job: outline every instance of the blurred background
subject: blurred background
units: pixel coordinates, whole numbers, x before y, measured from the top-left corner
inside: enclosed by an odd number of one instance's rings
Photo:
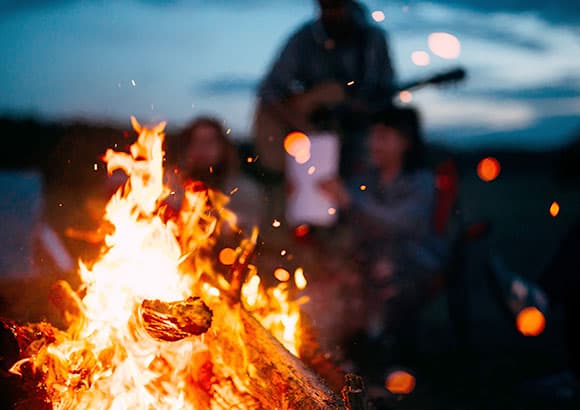
[[[315,14],[315,2],[309,0],[289,1],[130,1],[119,3],[100,1],[35,1],[24,2],[2,1],[1,6],[0,35],[3,54],[0,76],[1,85],[0,110],[7,115],[31,116],[47,120],[82,119],[127,125],[129,115],[135,115],[143,121],[168,120],[170,127],[178,127],[199,113],[218,113],[224,117],[234,137],[242,139],[248,135],[256,87],[291,31]],[[579,5],[574,1],[504,1],[408,2],[364,1],[370,11],[380,11],[372,17],[389,33],[391,53],[399,81],[405,81],[459,63],[469,70],[469,82],[456,89],[426,90],[412,97],[423,111],[428,140],[456,149],[510,147],[541,150],[560,147],[573,140],[580,108],[578,97],[580,70],[578,32]],[[432,32],[445,32],[456,36],[460,43],[460,53],[443,58],[430,52],[428,37]]]
[[[576,408],[569,393],[550,386],[544,402],[520,387],[528,379],[565,370],[567,358],[562,340],[562,320],[557,311],[540,337],[524,338],[502,312],[484,271],[490,247],[499,251],[509,267],[526,278],[535,279],[556,249],[559,241],[580,215],[580,2],[530,0],[390,1],[368,0],[364,2],[374,23],[385,29],[398,82],[404,83],[460,65],[467,71],[467,79],[453,86],[427,88],[399,96],[400,103],[417,106],[422,116],[428,157],[432,165],[451,158],[458,167],[460,197],[455,211],[467,225],[484,223],[490,229],[483,239],[476,239],[467,249],[460,288],[469,348],[460,348],[448,337],[452,333],[445,291],[431,301],[421,317],[419,344],[420,362],[418,374],[429,382],[418,384],[413,396],[400,402],[397,408],[485,409]],[[20,320],[53,319],[45,295],[56,274],[31,275],[32,251],[18,241],[19,233],[29,231],[35,218],[42,218],[51,227],[43,233],[43,240],[53,245],[40,272],[72,271],[78,257],[90,257],[93,251],[66,233],[68,228],[96,229],[95,219],[86,217],[100,206],[84,199],[104,196],[101,185],[107,174],[101,158],[107,147],[124,148],[135,140],[129,119],[134,114],[142,124],[168,120],[167,133],[174,136],[197,115],[216,115],[238,147],[245,173],[253,176],[252,163],[243,160],[252,149],[251,128],[257,86],[292,30],[317,13],[313,0],[182,1],[0,1],[0,133],[4,142],[0,155],[2,202],[1,315]],[[456,40],[451,50],[438,49],[432,33],[448,33]],[[480,162],[491,157],[498,166],[492,177],[482,175]]]

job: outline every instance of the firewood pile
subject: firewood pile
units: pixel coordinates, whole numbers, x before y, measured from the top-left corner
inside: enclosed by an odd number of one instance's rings
[[[348,374],[342,393],[331,390],[328,385],[316,372],[290,353],[255,319],[240,304],[216,306],[217,312],[209,308],[201,299],[193,297],[181,302],[166,303],[159,301],[143,301],[138,312],[143,328],[151,337],[168,344],[189,337],[205,337],[211,354],[222,356],[222,360],[230,362],[228,368],[241,369],[236,377],[249,378],[247,396],[242,408],[332,409],[364,409],[366,405],[363,386],[360,378]],[[45,347],[64,337],[62,331],[45,322],[40,323],[20,324],[7,319],[0,319],[0,390],[3,408],[41,410],[54,408],[46,392],[50,388],[41,369],[36,369],[31,361],[25,360],[37,354]],[[204,394],[217,394],[210,391],[211,379],[218,376],[211,367],[200,365],[197,375],[191,375],[194,382],[192,388],[198,389],[204,385],[209,390]],[[333,373],[334,380],[343,375],[318,353],[307,359],[327,375]],[[236,315],[243,325],[243,329],[228,329],[228,323],[217,323],[211,319],[213,315],[222,316]],[[240,352],[238,340],[240,336],[245,340],[246,352]],[[242,360],[249,360],[252,373],[246,373]],[[84,383],[79,383],[79,388],[88,388]],[[78,376],[83,378],[82,369]],[[243,358],[244,353],[250,357]],[[220,325],[219,329],[211,328]]]

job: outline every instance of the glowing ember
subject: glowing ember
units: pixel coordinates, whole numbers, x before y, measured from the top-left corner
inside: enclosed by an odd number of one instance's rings
[[[518,330],[522,335],[527,336],[536,336],[540,335],[543,331],[546,325],[546,321],[544,316],[540,310],[534,307],[526,307],[519,312],[516,319],[516,326]]]
[[[164,183],[163,123],[151,128],[144,128],[132,117],[133,128],[139,133],[138,139],[130,148],[130,154],[107,150],[105,157],[108,173],[122,169],[130,178],[109,200],[104,218],[115,228],[106,238],[103,252],[95,262],[80,264],[79,274],[83,284],[77,293],[65,285],[60,286],[73,306],[68,317],[69,329],[59,334],[56,341],[43,347],[30,359],[36,370],[42,373],[49,398],[55,409],[187,409],[256,408],[256,403],[246,395],[248,380],[240,380],[231,366],[242,369],[248,375],[250,365],[241,353],[240,363],[229,363],[227,353],[211,344],[218,337],[212,333],[213,323],[237,335],[241,326],[239,313],[226,316],[224,306],[237,296],[245,307],[294,355],[298,355],[300,344],[300,305],[305,300],[293,301],[287,282],[269,290],[263,287],[255,267],[247,263],[247,251],[256,240],[257,231],[237,249],[225,248],[219,254],[220,263],[233,266],[231,282],[213,270],[213,262],[207,258],[224,224],[232,224],[236,217],[226,209],[227,196],[207,189],[202,184],[193,182],[186,186],[182,208],[177,216],[167,216],[165,200],[172,192]],[[234,269],[246,268],[248,277],[236,286]],[[232,338],[240,347],[243,353],[244,340]],[[209,332],[205,336],[194,336],[206,331],[210,324]],[[166,331],[176,332],[163,339]],[[191,326],[199,321],[203,326]]]
[[[558,202],[554,201],[551,205],[549,209],[549,212],[551,216],[555,218],[558,215],[560,211],[560,206]]]
[[[295,283],[297,288],[301,290],[305,288],[307,284],[306,278],[305,278],[303,269],[298,267],[295,271],[294,277]]]
[[[274,270],[274,275],[276,279],[282,282],[286,282],[290,280],[290,274],[286,269],[282,268],[278,268]]]
[[[220,262],[224,265],[231,265],[235,262],[236,258],[236,253],[234,249],[230,248],[225,248],[220,251],[220,252],[218,257]]]
[[[308,225],[304,224],[297,226],[294,231],[296,237],[301,238],[305,237],[309,232],[309,228]]]
[[[398,370],[393,372],[388,375],[385,381],[385,388],[392,393],[397,394],[410,394],[414,389],[416,384],[415,377],[411,374],[407,372],[402,370]]]
[[[494,180],[499,176],[501,169],[500,163],[496,158],[488,157],[481,160],[478,164],[477,169],[477,173],[480,179],[486,182],[490,182]]]

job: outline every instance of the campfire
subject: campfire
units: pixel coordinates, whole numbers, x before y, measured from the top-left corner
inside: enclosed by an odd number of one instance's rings
[[[306,364],[316,363],[316,353],[302,345],[308,339],[301,321],[300,304],[306,300],[299,292],[307,285],[303,271],[299,268],[292,279],[267,289],[251,259],[257,239],[256,230],[231,251],[228,274],[218,274],[213,258],[218,236],[226,230],[236,231],[236,218],[227,208],[228,197],[194,181],[187,186],[180,211],[172,212],[168,204],[174,194],[164,174],[164,122],[148,129],[132,118],[132,124],[139,137],[127,153],[108,150],[104,157],[109,173],[121,170],[129,177],[108,202],[104,219],[108,228],[102,253],[96,260],[78,264],[82,286],[74,291],[66,281],[57,282],[52,289],[52,301],[61,311],[68,328],[60,330],[47,323],[20,325],[4,320],[3,326],[12,332],[19,345],[20,359],[10,369],[48,408],[61,409],[324,409],[349,407]]]

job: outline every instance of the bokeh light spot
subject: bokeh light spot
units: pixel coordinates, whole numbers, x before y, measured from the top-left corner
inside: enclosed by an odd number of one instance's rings
[[[431,51],[436,55],[442,58],[447,59],[455,59],[459,57],[461,49],[461,44],[457,37],[451,34],[443,32],[437,32],[431,33],[428,37],[428,44]]]
[[[301,290],[304,289],[307,285],[307,281],[304,274],[303,268],[300,267],[295,270],[294,275],[294,280],[297,288]]]
[[[385,381],[385,388],[392,393],[397,394],[410,394],[414,390],[416,383],[415,377],[411,374],[405,371],[401,370],[397,370],[390,373],[387,377]]]
[[[404,90],[399,93],[399,100],[404,103],[410,103],[413,99],[412,93],[410,91]]]
[[[233,264],[235,262],[236,258],[236,253],[234,249],[230,248],[223,248],[220,252],[218,257],[220,262],[224,265],[228,266]]]
[[[558,202],[556,201],[554,201],[551,205],[549,209],[549,212],[551,216],[555,218],[559,213],[560,211],[560,206]]]
[[[274,270],[274,275],[276,279],[282,282],[286,282],[290,280],[290,274],[286,269],[282,268],[278,268]]]
[[[522,335],[527,336],[536,336],[540,335],[543,331],[546,325],[546,321],[544,316],[542,312],[535,307],[526,307],[519,312],[516,319],[516,326],[518,330]]]
[[[306,162],[310,157],[310,150],[311,144],[309,139],[307,135],[301,132],[291,132],[285,137],[284,144],[285,151],[291,156],[296,158],[297,162],[302,163]]]
[[[376,10],[372,12],[371,15],[374,21],[379,22],[381,22],[385,20],[385,16],[384,12],[379,10]]]
[[[300,151],[295,157],[296,162],[301,165],[304,164],[309,161],[311,157],[310,150],[302,150],[304,151]]]
[[[308,225],[304,224],[297,226],[294,231],[297,238],[302,238],[306,236],[309,232],[309,228]]]
[[[414,51],[411,55],[411,60],[415,65],[420,66],[425,66],[429,65],[430,61],[430,57],[428,53],[424,51]]]
[[[496,179],[499,175],[501,171],[501,166],[498,160],[492,157],[488,157],[481,160],[478,164],[477,169],[477,173],[480,179],[486,182],[490,182]]]

